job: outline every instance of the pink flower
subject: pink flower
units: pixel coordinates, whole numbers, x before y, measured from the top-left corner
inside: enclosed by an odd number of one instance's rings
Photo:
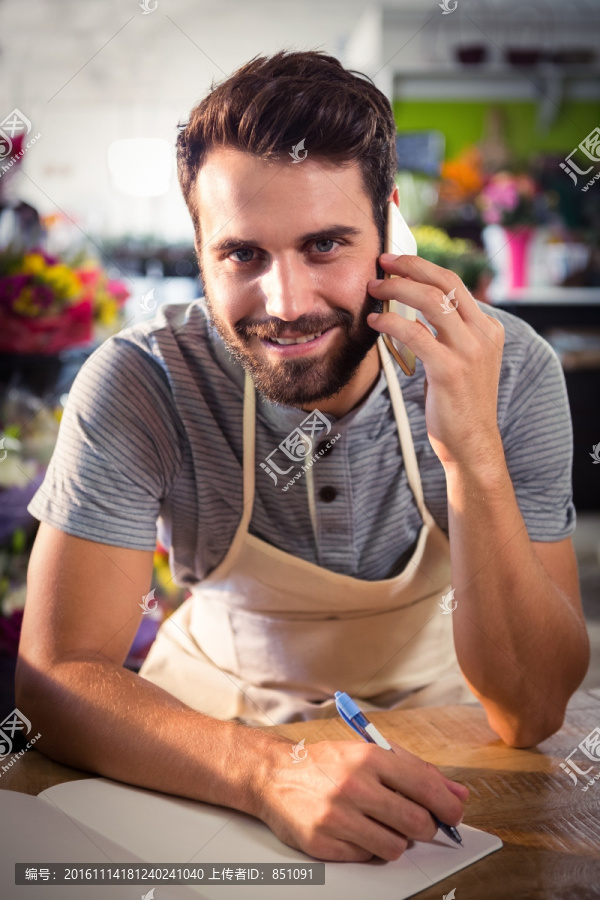
[[[115,299],[121,308],[131,293],[122,281],[118,280],[109,280],[107,286],[108,291]]]
[[[488,223],[497,224],[504,224],[507,220],[514,224],[515,220],[513,214],[526,216],[537,190],[536,182],[527,174],[515,175],[509,172],[501,171],[492,176],[480,193],[478,200],[484,220]],[[519,211],[522,206],[523,210]]]
[[[519,192],[516,183],[512,178],[502,177],[499,174],[496,179],[489,182],[487,186],[483,189],[483,197],[490,205],[494,205],[502,209],[511,210],[515,209],[519,201]]]

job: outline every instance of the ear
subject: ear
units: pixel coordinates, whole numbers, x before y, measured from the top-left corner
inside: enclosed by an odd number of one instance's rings
[[[399,208],[399,190],[396,184],[387,199],[387,202],[393,201]]]

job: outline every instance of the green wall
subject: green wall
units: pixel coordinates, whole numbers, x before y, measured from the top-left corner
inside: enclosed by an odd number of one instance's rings
[[[538,110],[535,101],[477,101],[463,100],[425,101],[396,100],[392,103],[398,131],[413,131],[437,129],[443,132],[446,138],[446,159],[453,159],[465,147],[481,140],[488,110],[492,106],[501,108],[504,112],[505,132],[507,142],[519,159],[525,159],[540,151],[566,153],[577,145],[595,127],[600,124],[600,101],[580,101],[570,100],[563,103],[553,126],[547,134],[539,134],[536,129]]]

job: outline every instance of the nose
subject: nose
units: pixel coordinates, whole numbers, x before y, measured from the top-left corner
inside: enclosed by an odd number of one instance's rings
[[[310,312],[314,309],[315,303],[312,281],[306,267],[301,260],[281,258],[274,261],[261,280],[261,284],[266,300],[265,308],[268,316],[280,318],[285,321],[294,321],[301,316]]]

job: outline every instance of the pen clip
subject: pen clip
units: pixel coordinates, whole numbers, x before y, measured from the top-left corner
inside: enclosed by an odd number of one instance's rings
[[[358,735],[364,739],[371,740],[367,736],[363,728],[362,728],[345,713],[338,702],[336,697],[336,707],[339,714],[342,718]]]

